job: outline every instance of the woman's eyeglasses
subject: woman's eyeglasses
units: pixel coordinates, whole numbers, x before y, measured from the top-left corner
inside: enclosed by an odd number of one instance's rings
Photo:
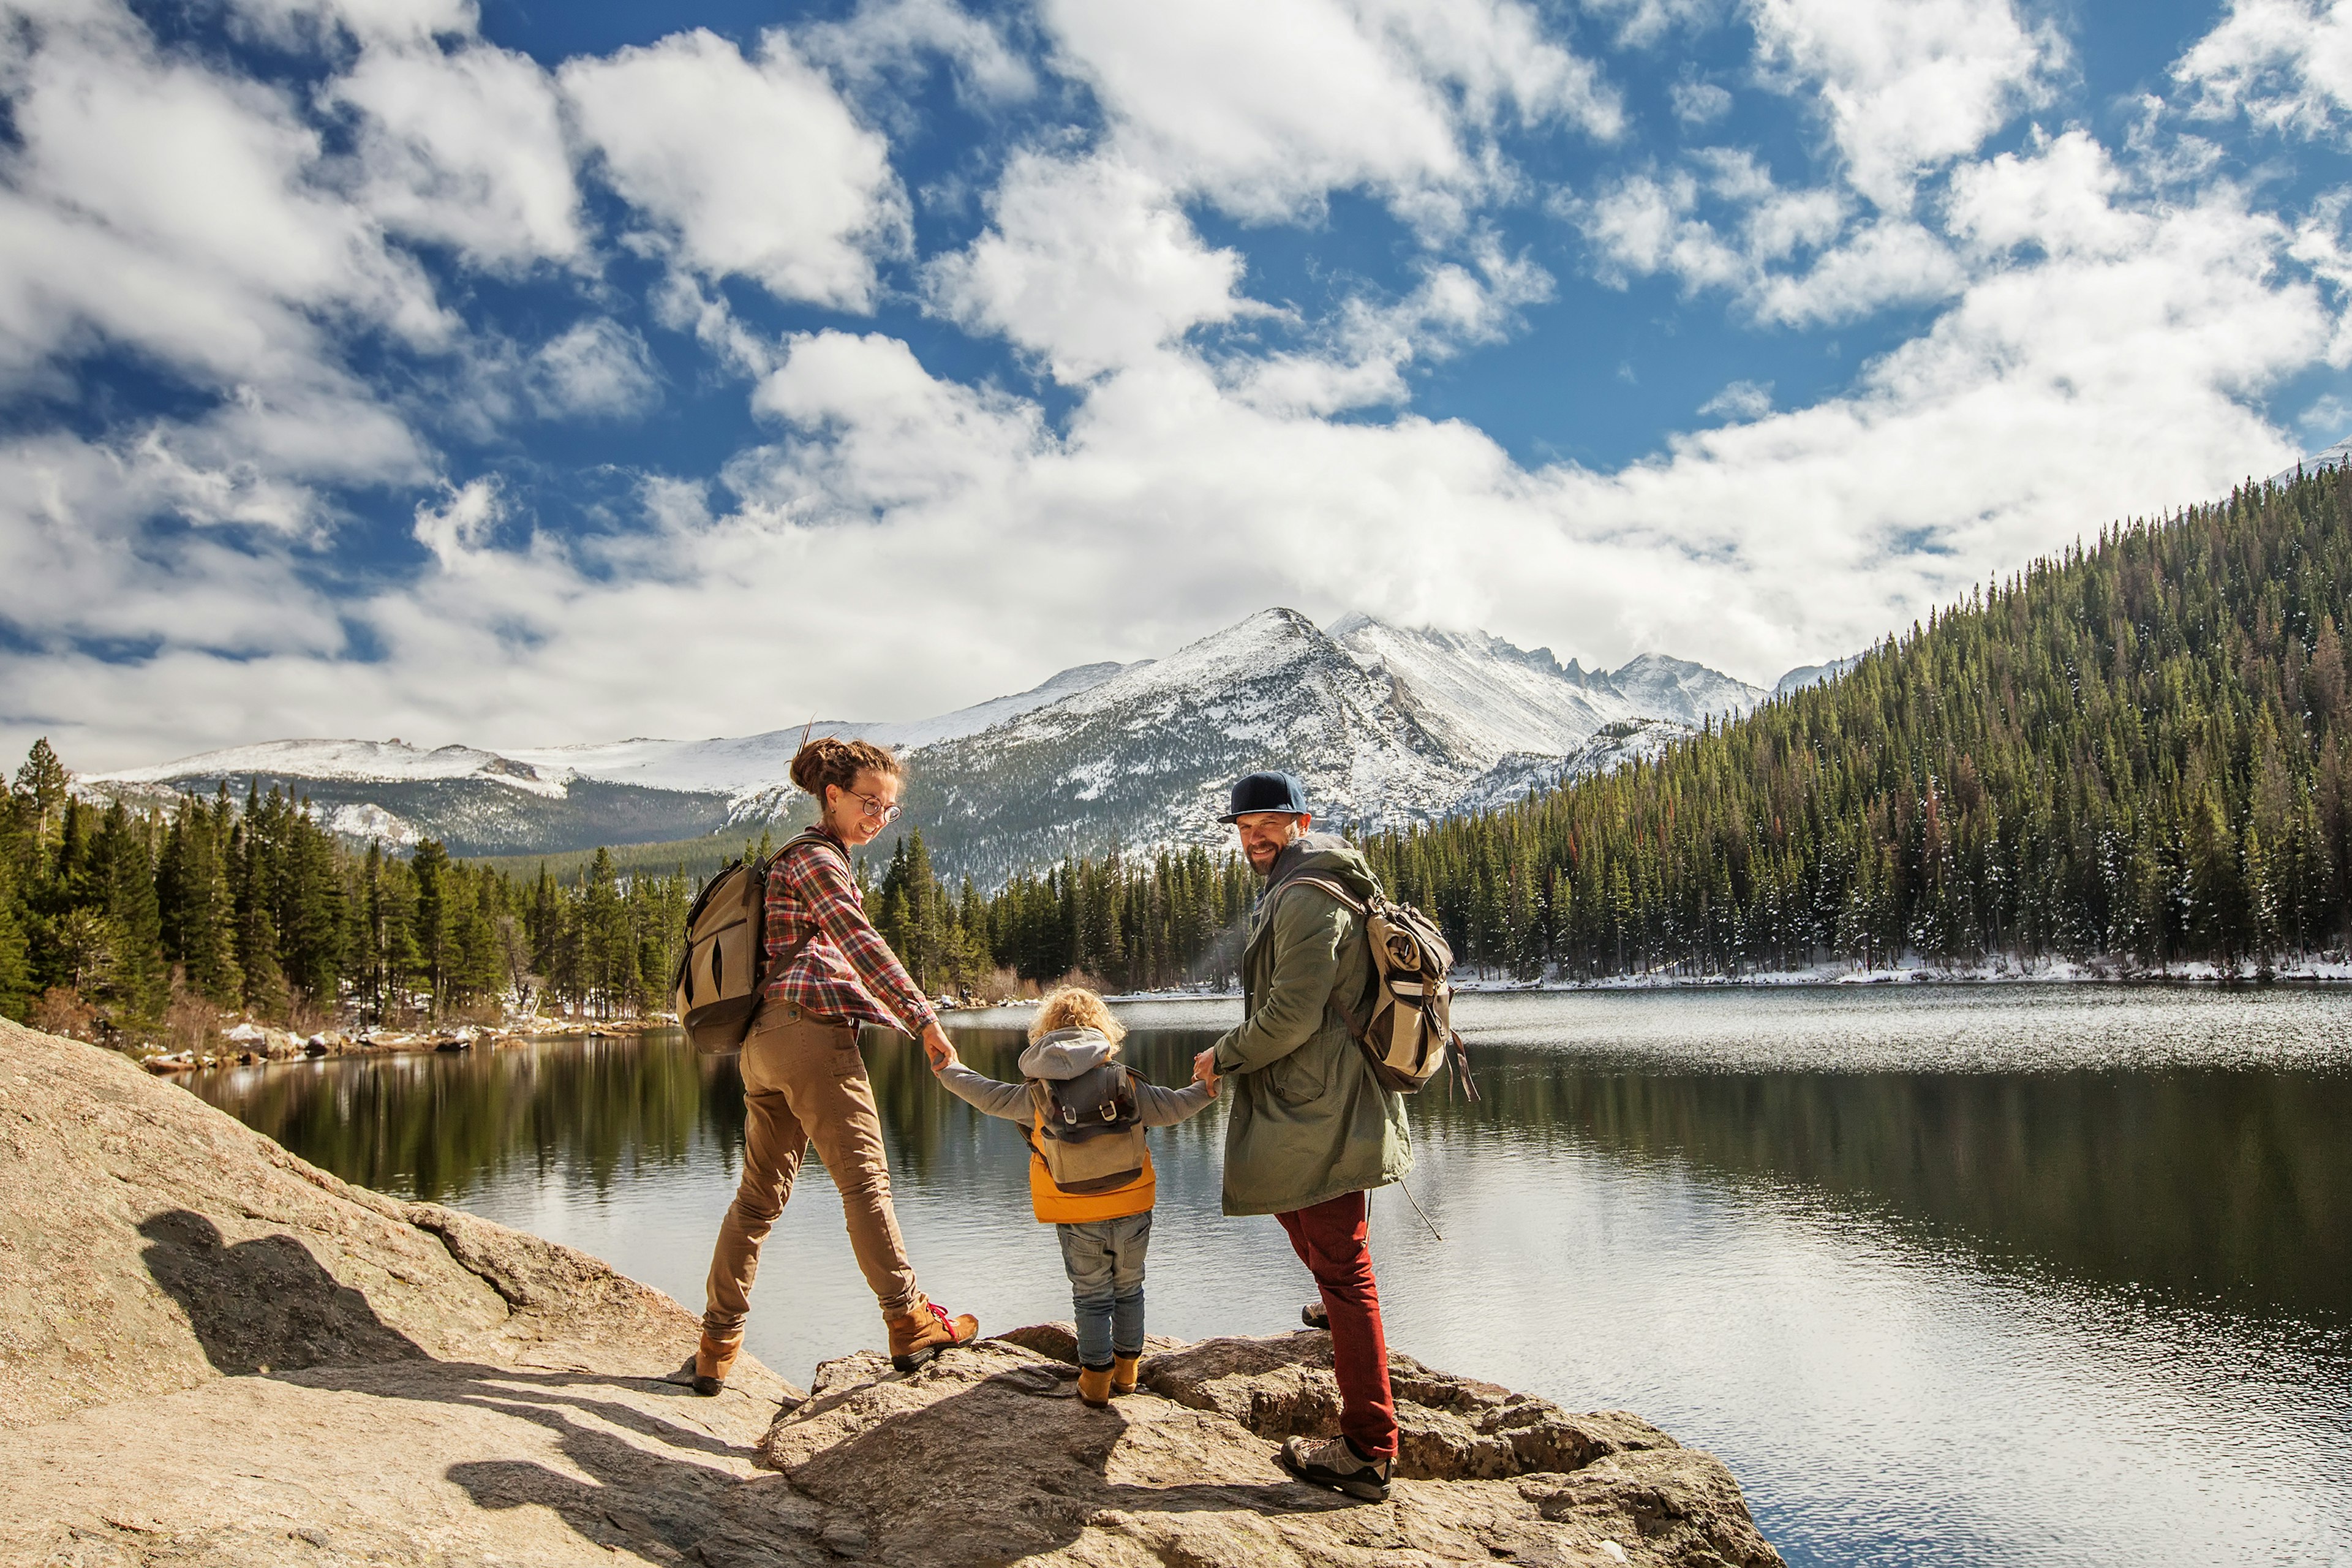
[[[902,814],[902,806],[881,801],[858,791],[845,791],[861,803],[864,808],[860,815],[865,820],[877,822],[886,826]]]

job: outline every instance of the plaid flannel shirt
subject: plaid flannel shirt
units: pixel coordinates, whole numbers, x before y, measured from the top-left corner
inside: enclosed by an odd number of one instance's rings
[[[845,858],[811,845],[780,857],[769,870],[764,894],[765,943],[772,973],[764,992],[771,1002],[794,1004],[814,1016],[840,1024],[869,1023],[918,1037],[936,1019],[935,1011],[866,916],[857,889],[845,868]],[[788,968],[778,969],[778,958],[799,942],[804,944]]]

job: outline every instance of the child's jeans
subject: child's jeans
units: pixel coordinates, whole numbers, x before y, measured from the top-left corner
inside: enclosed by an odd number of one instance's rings
[[[1080,1364],[1097,1368],[1109,1365],[1115,1357],[1140,1355],[1144,1342],[1144,1276],[1152,1215],[1150,1211],[1120,1218],[1056,1226],[1058,1237],[1072,1289]]]

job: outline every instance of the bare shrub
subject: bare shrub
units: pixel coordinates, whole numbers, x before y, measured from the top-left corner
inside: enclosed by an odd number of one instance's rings
[[[195,1053],[205,1053],[218,1041],[222,1011],[198,993],[187,989],[183,970],[173,968],[171,997],[163,1017],[164,1030],[173,1049]]]
[[[49,986],[33,1005],[30,1019],[32,1028],[82,1040],[94,1040],[96,1033],[97,1010],[83,999],[78,990],[69,986]]]
[[[1041,988],[1035,982],[1024,979],[1009,967],[1000,965],[980,978],[972,988],[973,994],[983,1001],[995,1002],[1016,999],[1034,999],[1043,994]]]

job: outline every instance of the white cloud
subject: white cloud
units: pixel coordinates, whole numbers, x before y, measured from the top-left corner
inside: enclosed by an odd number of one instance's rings
[[[1563,210],[1591,246],[1598,276],[1619,287],[1632,277],[1665,272],[1690,291],[1727,290],[1757,321],[1781,325],[1811,325],[1859,319],[1889,305],[1933,302],[1958,295],[1967,274],[1937,235],[1904,217],[1882,217],[1849,232],[1850,202],[1833,188],[1782,189],[1752,156],[1739,149],[1701,149],[1685,168],[1625,177],[1588,201],[1570,204]],[[1720,204],[1724,222],[1699,215],[1709,200]]]
[[[698,29],[603,58],[569,60],[558,75],[585,137],[600,153],[604,178],[655,225],[679,265],[710,279],[737,274],[753,279],[778,297],[863,310],[870,306],[877,285],[875,257],[904,248],[908,210],[881,136],[859,125],[825,79],[801,60],[782,31],[765,35],[755,61],[709,31]]]
[[[491,539],[505,512],[500,486],[495,479],[482,479],[451,490],[438,508],[426,501],[415,508],[413,535],[431,551],[445,571],[457,572],[469,570]]]
[[[1701,416],[1724,416],[1738,420],[1754,420],[1769,412],[1772,406],[1772,384],[1744,380],[1737,380],[1728,384],[1697,409]]]
[[[2242,113],[2254,124],[2283,133],[2316,137],[2334,132],[2352,110],[2352,5],[2343,0],[2231,0],[2228,16],[2172,67],[2173,80],[2196,92],[2195,113],[2224,119]]]
[[[936,53],[950,61],[961,96],[968,101],[991,106],[1027,100],[1037,92],[1037,79],[1026,61],[1008,45],[994,26],[947,0],[863,0],[845,21],[803,26],[794,35],[801,52],[813,62],[826,67],[860,94],[875,94],[885,82],[902,85],[927,64],[925,56]]]
[[[344,34],[363,43],[423,44],[440,35],[474,35],[479,23],[476,0],[230,0],[229,12],[245,28],[283,47],[317,47]]]
[[[561,418],[570,416],[619,418],[641,414],[659,403],[659,376],[645,342],[635,331],[596,317],[579,323],[541,347],[532,356],[526,374],[532,400],[541,417]]]
[[[323,92],[329,105],[352,109],[361,117],[354,195],[368,212],[395,233],[451,246],[476,267],[507,270],[543,258],[569,262],[581,258],[584,246],[571,163],[551,80],[529,57],[480,44],[447,52],[430,43],[411,47],[371,47]]]
[[[2297,416],[2297,426],[2307,437],[2315,438],[2320,445],[2331,445],[2352,435],[2352,397],[2331,394],[2321,397]]]
[[[1550,300],[1556,284],[1550,274],[1525,256],[1509,256],[1493,235],[1480,235],[1469,247],[1469,264],[1424,259],[1418,264],[1420,281],[1409,295],[1386,303],[1360,295],[1349,298],[1306,350],[1224,356],[1217,366],[1223,381],[1243,401],[1262,411],[1287,415],[1331,415],[1349,409],[1407,402],[1410,391],[1403,372],[1414,361],[1444,361],[1474,345],[1501,341],[1517,323],[1521,308]]]
[[[1782,89],[1814,94],[1853,188],[1883,210],[1907,212],[1918,177],[1973,151],[2017,113],[2048,100],[2051,78],[2068,59],[2064,41],[2049,23],[2028,25],[2010,0],[1751,0],[1748,13],[1757,31],[1759,65]]]
[[[1234,214],[1263,221],[1314,214],[1334,189],[1376,190],[1425,224],[1454,221],[1460,195],[1489,187],[1502,176],[1471,136],[1507,107],[1527,121],[1558,120],[1606,138],[1622,126],[1622,109],[1590,64],[1546,37],[1529,10],[1508,0],[1468,0],[1445,7],[1413,6],[1389,0],[1205,0],[1180,6],[1133,6],[1096,0],[1049,0],[1041,13],[1058,47],[1061,68],[1092,85],[1114,129],[1115,146],[1126,159],[1175,190],[1202,194]]]
[[[646,479],[641,510],[567,539],[530,514],[524,488],[451,474],[350,367],[378,343],[477,397],[480,420],[626,418],[661,394],[650,356],[613,299],[576,300],[597,260],[538,68],[489,48],[459,3],[247,1],[253,23],[320,43],[356,138],[348,159],[323,152],[318,106],[153,45],[129,13],[57,4],[0,44],[16,145],[0,157],[0,346],[15,386],[65,394],[88,346],[121,347],[203,391],[199,413],[0,440],[0,729],[56,728],[77,765],[142,762],[237,738],[354,731],[499,744],[637,732],[743,732],[826,712],[908,716],[1015,689],[1079,659],[1145,657],[1274,602],[1475,625],[1608,663],[1658,647],[1755,677],[1870,637],[2112,517],[2156,510],[2292,460],[2259,401],[2326,353],[2352,361],[2343,202],[2282,220],[2192,159],[2068,132],[1987,158],[1983,138],[2047,90],[2063,51],[2005,5],[1755,0],[1773,82],[1817,97],[1836,166],[1777,178],[1754,152],[1721,146],[1621,168],[1566,209],[1614,276],[1668,275],[1769,324],[1846,321],[1897,301],[1947,301],[1936,324],[1814,405],[1776,410],[1761,380],[1723,387],[1703,429],[1618,472],[1522,465],[1472,425],[1410,412],[1408,370],[1505,333],[1553,288],[1538,258],[1504,247],[1476,205],[1521,187],[1502,151],[1515,125],[1584,148],[1616,124],[1605,84],[1510,5],[1420,10],[1322,0],[1200,10],[1049,4],[1041,21],[1105,109],[1103,132],[1010,153],[981,237],[923,271],[931,308],[1042,361],[1066,386],[1043,403],[933,373],[908,342],[880,331],[777,333],[730,308],[720,279],[750,278],[785,299],[863,308],[908,221],[887,148],[806,60],[862,92],[894,78],[888,47],[945,51],[975,103],[1016,94],[1009,37],[939,0],[875,0],[835,29],[769,36],[751,59],[705,33],[565,67],[558,89],[670,268],[653,310],[748,386],[762,432],[719,472]],[[1210,245],[1187,204],[1256,218],[1309,216],[1337,189],[1367,191],[1421,226],[1402,281],[1307,320],[1250,299],[1244,241]],[[497,271],[562,261],[563,332],[466,331],[396,241],[405,237]],[[345,490],[387,483],[423,564],[354,591],[332,551]],[[1706,7],[1595,3],[1621,28],[1705,26]],[[680,690],[681,658],[711,676]]]
[[[1238,386],[1202,351],[1165,343],[1087,382],[1062,434],[1028,401],[934,376],[895,338],[827,331],[792,339],[754,399],[780,436],[729,467],[730,504],[694,484],[651,485],[636,528],[560,542],[499,513],[496,492],[461,488],[418,514],[436,564],[423,577],[341,607],[383,657],[356,666],[318,628],[236,667],[247,723],[228,727],[199,683],[222,668],[168,646],[137,670],[9,655],[0,665],[89,721],[78,758],[130,762],[229,737],[349,729],[514,744],[618,732],[737,732],[798,721],[813,710],[910,715],[997,693],[1080,658],[1146,657],[1269,603],[1477,625],[1605,662],[1657,647],[1762,678],[1822,647],[1857,647],[1940,601],[2115,517],[2152,511],[2291,461],[2294,451],[2250,406],[2274,378],[2308,363],[2331,326],[2315,289],[2274,275],[2291,231],[2221,192],[2193,206],[2149,206],[2127,247],[2047,247],[1976,279],[1930,331],[1869,366],[1852,394],[1780,413],[1736,389],[1738,422],[1677,439],[1661,458],[1615,473],[1522,466],[1461,422],[1339,423]],[[325,600],[281,588],[286,621],[323,623]],[[712,679],[684,696],[667,674],[688,649]],[[180,582],[184,616],[215,598],[203,573]],[[870,635],[877,601],[892,605],[889,637]],[[1008,613],[1050,588],[1051,614]],[[2057,201],[2054,231],[2080,230]]]
[[[1244,266],[1237,252],[1206,247],[1166,189],[1112,154],[1071,161],[1024,153],[1012,159],[991,200],[992,226],[965,250],[940,258],[928,270],[929,293],[935,308],[974,331],[997,332],[1045,358],[1054,376],[1077,383],[1130,362],[1199,324],[1229,320],[1246,306],[1234,295]]]
[[[1733,106],[1732,93],[1717,84],[1696,79],[1687,79],[1673,84],[1669,90],[1670,102],[1679,121],[1690,127],[1703,127],[1727,116]]]
[[[1732,9],[1728,0],[1583,0],[1583,9],[1593,16],[1615,21],[1615,40],[1622,47],[1640,48],[1654,46],[1676,30],[1701,31],[1720,22]]]
[[[6,75],[7,104],[18,141],[0,163],[0,374],[29,374],[58,353],[109,341],[210,381],[318,379],[327,353],[319,317],[342,312],[415,345],[441,342],[452,326],[415,263],[387,248],[368,219],[313,183],[322,160],[319,139],[281,95],[156,53],[144,29],[121,9],[105,8],[19,32]]]

